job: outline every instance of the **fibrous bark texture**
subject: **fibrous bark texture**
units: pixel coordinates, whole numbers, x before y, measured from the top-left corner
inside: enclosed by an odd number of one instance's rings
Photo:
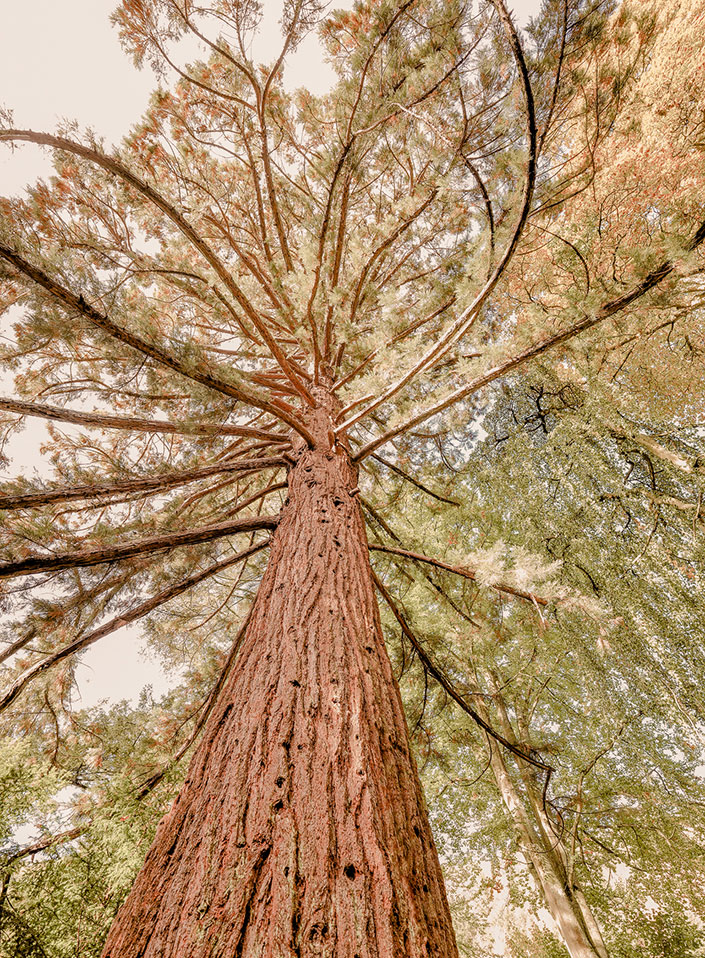
[[[211,716],[179,797],[161,824],[143,867],[107,938],[103,958],[307,958],[314,955],[335,958],[458,958],[444,887],[396,683],[385,648],[371,580],[366,537],[356,491],[357,477],[344,448],[332,446],[330,402],[308,416],[317,447],[302,449],[289,476],[289,497],[272,540],[270,561],[259,590],[237,664]]]

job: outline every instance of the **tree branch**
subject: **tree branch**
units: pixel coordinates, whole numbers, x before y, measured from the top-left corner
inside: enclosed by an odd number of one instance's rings
[[[0,243],[0,256],[47,291],[67,308],[82,315],[94,325],[116,339],[165,366],[174,370],[187,378],[200,383],[215,391],[260,409],[284,421],[298,432],[312,446],[313,440],[309,432],[297,418],[264,398],[218,378],[210,373],[202,373],[160,348],[125,330],[85,301],[82,295],[76,296],[51,278],[42,270],[30,263],[12,249]]]
[[[212,423],[177,423],[166,421],[122,417],[99,413],[89,413],[52,406],[28,402],[2,397],[0,401],[0,409],[24,416],[30,416],[92,427],[132,430],[151,433],[163,433],[202,436],[214,436],[224,435],[267,439],[273,442],[289,443],[289,437],[282,433],[274,433],[252,427]]]
[[[0,565],[0,579],[45,572],[110,563],[164,550],[208,542],[225,536],[265,529],[274,530],[279,520],[277,516],[260,516],[236,519],[181,532],[175,531],[134,541],[134,542],[53,556],[31,555],[16,561]]]
[[[289,380],[306,401],[313,406],[314,401],[305,385],[300,380],[289,361],[246,296],[234,280],[230,272],[215,253],[177,209],[155,190],[116,159],[84,145],[65,138],[28,130],[0,130],[0,141],[25,141],[75,154],[99,166],[123,180],[148,199],[168,217],[206,260],[255,326]]]
[[[451,565],[415,552],[379,544],[369,544],[368,549],[405,557],[415,561],[429,564],[475,582],[477,581],[476,573],[466,568]],[[490,583],[487,587],[514,597],[522,599],[536,605],[549,606],[549,600],[530,592],[523,591],[502,583]]]
[[[461,505],[458,501],[444,497],[433,491],[392,463],[375,454],[371,457],[383,465],[391,471],[398,475],[403,479],[409,482],[430,496],[440,501],[456,506]]]
[[[361,448],[354,457],[354,462],[359,462],[389,440],[405,432],[446,409],[455,403],[477,392],[485,386],[552,348],[561,344],[590,329],[619,312],[659,284],[676,270],[677,263],[672,260],[666,260],[626,293],[604,304],[596,312],[563,331],[539,341],[515,356],[503,362],[468,384],[456,390],[445,399],[402,423]],[[686,246],[686,252],[692,252],[705,241],[705,220]]]
[[[270,544],[268,539],[224,560],[223,560],[168,587],[151,598],[120,615],[115,617],[97,629],[79,638],[48,656],[20,675],[0,701],[0,712],[4,711],[16,698],[30,682],[56,664],[93,644],[100,639],[122,627],[135,621],[196,585],[238,562],[248,558]]]
[[[87,604],[107,592],[112,593],[102,604],[106,604],[122,587],[129,580],[144,570],[146,563],[133,563],[131,568],[110,579],[105,578],[90,589],[84,589],[79,585],[79,591],[70,597],[61,599],[43,611],[41,625],[32,625],[25,632],[0,652],[0,665],[32,641],[46,636],[49,631],[54,631],[69,613]],[[92,620],[100,613],[98,612],[92,616]]]
[[[246,472],[274,467],[285,466],[287,462],[282,458],[271,457],[223,463],[194,470],[186,470],[148,478],[131,479],[112,483],[67,486],[49,490],[15,495],[0,495],[0,510],[29,508],[78,499],[107,497],[124,493],[162,491],[170,489],[225,472]]]
[[[36,854],[49,848],[67,841],[73,840],[78,837],[86,831],[87,826],[78,826],[52,835],[48,835],[11,853],[5,860],[3,864],[6,868],[17,860],[29,856]]]
[[[431,588],[453,609],[456,614],[476,628],[480,627],[447,593],[428,571],[421,569],[421,574]],[[370,516],[393,540],[401,545],[402,540],[387,523],[361,495],[361,504]],[[401,563],[397,563],[397,568],[413,582],[413,577],[407,571]]]
[[[373,580],[376,587],[388,605],[425,668],[438,682],[447,694],[489,735],[517,757],[546,773],[546,787],[554,768],[534,758],[510,742],[483,720],[479,715],[465,700],[426,651],[411,630],[405,618],[376,574],[372,571]]]

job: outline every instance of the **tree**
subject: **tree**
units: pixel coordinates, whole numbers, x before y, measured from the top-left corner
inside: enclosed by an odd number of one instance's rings
[[[24,307],[2,360],[15,374],[17,396],[0,400],[11,428],[28,416],[81,427],[76,435],[51,425],[53,482],[5,482],[4,580],[23,579],[5,598],[17,623],[2,658],[15,657],[1,708],[40,695],[41,707],[23,723],[56,742],[79,733],[65,709],[75,655],[112,631],[146,616],[187,648],[213,687],[181,705],[193,727],[174,755],[180,759],[198,739],[182,789],[166,816],[105,944],[104,955],[457,954],[444,887],[374,590],[429,675],[488,737],[491,767],[546,898],[572,956],[607,954],[600,931],[561,842],[552,842],[562,814],[551,791],[551,756],[503,693],[502,661],[475,663],[486,688],[442,666],[392,592],[394,577],[370,566],[369,551],[424,569],[424,581],[466,621],[472,617],[434,570],[481,583],[528,612],[539,630],[559,607],[568,617],[581,607],[579,588],[558,589],[554,574],[523,552],[496,574],[497,552],[460,558],[418,552],[395,534],[375,485],[382,470],[444,508],[443,523],[453,527],[461,484],[427,477],[449,441],[467,454],[485,388],[498,380],[514,384],[541,360],[557,378],[580,379],[580,352],[630,352],[619,371],[653,359],[655,329],[634,354],[631,326],[666,311],[671,327],[696,325],[705,228],[696,151],[704,85],[700,63],[674,77],[667,58],[699,16],[694,2],[660,18],[642,1],[617,13],[579,0],[546,3],[525,44],[502,0],[471,9],[456,3],[366,3],[321,21],[321,35],[340,79],[328,97],[287,93],[281,80],[286,56],[323,16],[315,0],[285,3],[282,54],[270,67],[256,66],[247,51],[260,14],[257,3],[220,0],[203,9],[186,0],[124,0],[114,16],[128,50],[178,81],[156,92],[146,117],[118,151],[68,128],[54,135],[15,128],[7,115],[0,140],[38,144],[54,150],[57,176],[22,199],[3,200],[0,241],[4,308]],[[643,154],[634,151],[636,117],[653,124],[639,143],[665,138],[676,157],[643,175]],[[658,459],[683,457],[647,426],[625,435]],[[173,47],[187,34],[201,43],[207,59],[183,67]],[[613,625],[612,611],[582,601],[582,614]],[[155,766],[137,793],[148,796],[169,772]],[[600,397],[600,369],[580,385],[590,397]],[[176,715],[156,744],[178,731]],[[694,401],[691,387],[672,419]]]
[[[395,520],[395,529],[422,555],[453,532],[487,585],[501,576],[516,587],[527,570],[527,546],[546,540],[546,557],[561,569],[563,582],[539,582],[543,571],[534,564],[533,587],[540,598],[564,593],[559,615],[537,614],[529,603],[499,605],[447,579],[441,583],[455,607],[471,611],[473,625],[442,605],[420,614],[419,583],[408,584],[397,574],[393,582],[416,636],[490,724],[558,769],[544,808],[541,798],[543,777],[480,741],[440,698],[423,703],[421,688],[411,701],[411,723],[421,722],[425,775],[439,843],[451,861],[448,873],[451,902],[461,914],[471,909],[462,899],[483,893],[485,914],[498,915],[494,900],[506,894],[507,936],[513,909],[522,934],[541,901],[570,936],[571,913],[596,922],[611,955],[644,953],[636,944],[645,908],[654,908],[659,921],[684,925],[703,912],[699,861],[703,835],[701,750],[702,708],[695,678],[702,671],[698,588],[683,587],[683,568],[699,577],[700,562],[694,557],[692,515],[669,504],[677,471],[655,469],[656,489],[633,447],[597,429],[595,408],[576,392],[550,393],[543,369],[543,393],[516,388],[483,422],[490,434],[466,465],[456,462],[455,495],[465,503],[450,525],[425,517],[422,535]],[[591,625],[588,598],[575,593],[579,610],[566,608],[565,587],[590,580],[593,602],[610,601],[612,622],[601,616]],[[494,861],[493,878],[477,890],[473,861]],[[509,955],[543,954],[535,934],[526,950],[500,952]],[[576,467],[575,448],[582,434],[593,441],[581,444],[582,468]],[[483,538],[502,547],[467,552]],[[663,501],[658,531],[653,533],[656,512],[653,497]],[[513,503],[508,512],[486,508],[493,501]],[[531,872],[549,893],[539,902]],[[559,878],[576,894],[561,896]],[[477,954],[487,953],[476,928]],[[459,941],[472,934],[456,923]],[[625,488],[622,476],[632,473],[634,486]]]

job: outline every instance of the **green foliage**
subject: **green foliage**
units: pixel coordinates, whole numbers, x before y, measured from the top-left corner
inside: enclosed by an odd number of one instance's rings
[[[528,101],[516,47],[492,4],[360,2],[323,20],[320,34],[339,81],[328,96],[288,92],[279,74],[251,63],[245,51],[259,20],[258,4],[213,2],[220,31],[208,56],[154,94],[145,117],[114,153],[68,127],[52,180],[0,205],[0,240],[15,258],[0,258],[0,309],[13,324],[0,358],[20,402],[51,404],[43,477],[2,480],[3,498],[90,487],[83,497],[3,509],[2,560],[10,565],[49,543],[53,554],[81,554],[242,517],[275,516],[286,495],[281,453],[295,450],[313,377],[338,384],[340,438],[361,454],[360,491],[371,543],[423,554],[452,569],[373,551],[373,563],[439,673],[466,703],[465,712],[442,691],[387,608],[382,614],[445,869],[462,955],[565,958],[535,867],[548,860],[600,925],[612,958],[694,958],[704,951],[699,922],[705,920],[705,722],[703,629],[705,452],[703,429],[703,258],[692,238],[703,216],[701,143],[705,80],[699,49],[698,0],[673,5],[549,0],[522,37],[533,93],[539,151],[534,182],[527,159]],[[93,958],[184,773],[189,747],[263,573],[265,551],[223,569],[241,546],[216,534],[194,546],[170,546],[123,561],[71,566],[3,592],[4,686],[23,686],[1,717],[6,740],[0,755],[0,835],[3,845],[1,958]],[[144,638],[176,678],[164,700],[80,712],[74,705],[75,658],[60,653],[101,625],[185,579],[215,569],[205,581],[153,609],[144,623]],[[169,45],[209,19],[199,7],[147,0],[122,3],[114,17],[128,52],[170,77]],[[216,463],[249,468],[146,493],[100,491],[105,484],[154,479]],[[284,10],[292,50],[322,13],[314,2]],[[10,454],[28,410],[5,405],[0,448]],[[573,339],[571,328],[624,297],[630,304]],[[66,425],[58,413],[94,410],[124,420]],[[68,303],[34,277],[28,262],[81,299]],[[18,828],[39,822],[44,847],[18,841]],[[496,377],[492,371],[546,341],[548,345]],[[484,286],[505,249],[510,253],[497,285]],[[266,469],[251,462],[260,456],[280,457]]]
[[[157,824],[175,794],[180,777],[171,770],[157,792],[140,797],[138,787],[154,769],[153,736],[164,711],[145,700],[134,710],[123,704],[108,711],[74,715],[74,729],[57,759],[73,768],[72,798],[76,833],[65,837],[49,812],[59,786],[67,781],[44,761],[36,771],[20,772],[15,764],[11,773],[15,780],[24,774],[22,812],[42,821],[49,835],[58,835],[60,840],[29,857],[10,862],[11,890],[4,901],[0,923],[0,955],[14,958],[15,954],[39,955],[63,958],[99,956],[106,932],[141,864]],[[15,746],[15,762],[22,756]],[[8,857],[20,849],[10,847]],[[31,746],[27,742],[24,757]]]
[[[487,435],[465,459],[444,439],[444,455],[457,471],[452,484],[441,485],[445,469],[432,452],[415,477],[462,505],[443,509],[430,497],[410,496],[406,484],[397,482],[385,520],[413,551],[437,556],[442,543],[445,561],[473,568],[479,554],[495,557],[493,574],[477,575],[477,585],[433,569],[433,577],[447,598],[441,597],[421,571],[386,560],[390,578],[416,633],[472,703],[480,692],[494,727],[504,732],[499,704],[503,702],[518,737],[555,768],[547,797],[557,830],[553,840],[565,844],[577,878],[601,924],[611,954],[643,954],[698,954],[697,916],[705,914],[703,858],[705,785],[703,741],[701,616],[702,532],[692,525],[703,482],[698,468],[683,467],[704,457],[703,438],[692,428],[649,444],[647,417],[624,419],[599,400],[600,382],[594,381],[589,400],[584,386],[558,380],[548,368],[515,380],[496,393],[482,420]],[[442,851],[460,941],[470,955],[496,926],[491,903],[477,888],[476,861],[485,862],[497,890],[509,896],[502,910],[507,955],[563,953],[552,934],[535,924],[529,934],[521,930],[538,915],[542,898],[526,867],[526,855],[488,764],[488,743],[473,723],[437,691],[425,692],[420,668],[411,664],[391,618],[388,626],[428,794],[436,837]],[[507,567],[507,555],[524,564],[523,588],[552,598],[543,609],[498,595],[491,585],[518,573]],[[647,900],[656,909],[637,934]],[[615,884],[616,867],[627,867],[629,878]],[[523,787],[511,760],[508,768],[520,793]],[[670,927],[674,937],[670,946],[658,940]]]

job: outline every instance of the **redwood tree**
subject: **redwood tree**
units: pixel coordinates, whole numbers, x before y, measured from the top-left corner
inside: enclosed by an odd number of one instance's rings
[[[75,654],[128,623],[193,603],[195,641],[233,644],[206,701],[188,704],[192,730],[174,758],[195,746],[189,770],[104,945],[106,956],[457,955],[448,906],[397,686],[383,638],[375,587],[427,672],[487,735],[500,785],[505,753],[519,764],[540,828],[551,830],[549,760],[514,736],[509,718],[495,726],[471,681],[463,693],[418,639],[380,571],[372,572],[365,524],[388,535],[372,549],[475,580],[475,569],[409,550],[375,508],[373,478],[379,466],[451,508],[455,501],[422,480],[431,442],[448,437],[467,447],[485,388],[546,356],[568,366],[573,342],[595,341],[623,317],[692,281],[705,233],[701,185],[690,155],[700,127],[672,145],[681,165],[677,189],[663,190],[657,169],[639,198],[607,207],[604,197],[642,174],[638,158],[603,159],[610,137],[629,142],[628,121],[642,95],[655,29],[639,11],[619,18],[582,0],[547,0],[527,50],[503,0],[480,4],[370,1],[324,19],[317,0],[286,0],[281,55],[268,67],[255,64],[249,53],[260,5],[240,0],[124,0],[114,16],[126,48],[174,82],[157,89],[147,115],[118,150],[69,128],[52,134],[17,128],[6,114],[0,140],[53,149],[57,176],[1,206],[2,306],[23,308],[2,359],[15,376],[17,395],[0,400],[11,430],[30,416],[50,422],[53,480],[5,482],[2,579],[21,581],[5,593],[19,624],[2,658],[16,657],[0,707],[12,708],[41,686],[47,708],[36,721],[61,726],[55,703],[65,704]],[[540,883],[574,957],[607,953],[594,921],[558,854]],[[328,96],[286,92],[286,57],[317,24],[339,80]],[[538,612],[562,600],[494,576],[492,589]],[[178,39],[197,40],[206,58],[188,65],[179,62]],[[158,768],[138,789],[146,795],[165,777]],[[700,75],[686,79],[697,114]],[[208,635],[225,610],[232,621],[222,634]],[[581,227],[601,240],[588,255]]]

